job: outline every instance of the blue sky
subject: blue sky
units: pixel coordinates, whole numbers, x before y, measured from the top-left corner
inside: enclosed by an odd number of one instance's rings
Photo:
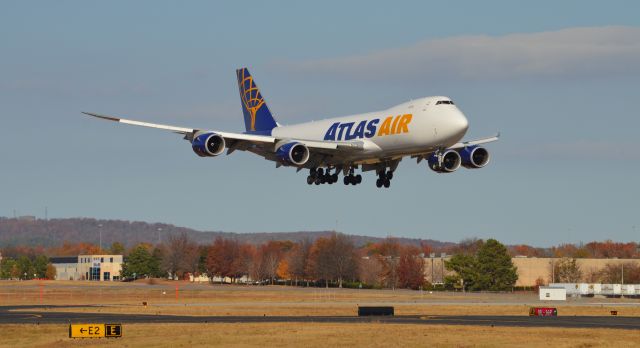
[[[42,216],[47,206],[51,217],[93,217],[163,222],[200,229],[242,232],[336,229],[346,233],[380,236],[390,235],[456,241],[467,237],[496,238],[505,242],[541,245],[606,239],[640,241],[639,197],[640,149],[638,101],[640,97],[640,5],[633,1],[610,1],[601,6],[582,1],[520,3],[511,1],[477,2],[304,2],[115,2],[58,1],[54,2],[4,2],[0,7],[0,215],[27,214]],[[408,159],[402,162],[390,190],[376,190],[373,175],[366,174],[362,186],[306,186],[304,175],[244,152],[205,160],[192,153],[188,143],[171,133],[116,125],[86,118],[79,111],[92,111],[184,126],[242,131],[243,125],[234,69],[248,65],[277,119],[284,124],[381,109],[413,98],[430,95],[450,95],[470,120],[469,138],[503,132],[500,142],[489,146],[493,163],[481,170],[463,170],[451,175],[438,175]]]

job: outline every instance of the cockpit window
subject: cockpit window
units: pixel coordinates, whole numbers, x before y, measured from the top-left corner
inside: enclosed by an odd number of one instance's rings
[[[441,101],[437,101],[436,104],[437,105],[443,104],[447,104],[454,105],[454,102],[453,101],[443,100],[439,100]]]

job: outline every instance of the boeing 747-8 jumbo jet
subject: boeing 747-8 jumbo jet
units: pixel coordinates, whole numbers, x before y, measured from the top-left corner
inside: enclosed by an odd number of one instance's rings
[[[287,126],[277,123],[247,68],[237,69],[237,76],[246,130],[243,134],[213,130],[186,128],[145,122],[85,112],[85,114],[107,120],[133,125],[167,130],[183,135],[191,144],[193,151],[200,157],[214,157],[223,153],[226,148],[228,155],[237,150],[249,151],[275,162],[277,167],[285,166],[309,170],[307,184],[335,184],[341,171],[344,176],[344,185],[356,185],[361,183],[363,177],[355,171],[376,171],[378,178],[375,186],[388,188],[394,172],[402,158],[410,156],[420,162],[425,159],[430,169],[439,173],[452,173],[462,166],[466,168],[482,168],[489,162],[489,152],[479,145],[498,140],[499,134],[495,136],[466,142],[460,142],[468,128],[468,120],[449,97],[437,96],[421,98],[397,105],[385,110]]]

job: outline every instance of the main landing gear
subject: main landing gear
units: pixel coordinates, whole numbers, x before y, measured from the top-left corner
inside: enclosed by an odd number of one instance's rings
[[[379,188],[383,187],[388,188],[390,187],[391,180],[393,177],[393,173],[390,169],[389,171],[381,170],[382,171],[378,171],[378,178],[376,181],[376,186]]]
[[[326,184],[324,183],[332,184],[337,182],[339,177],[339,172],[337,169],[332,175],[330,167],[326,169],[320,168],[312,168],[308,177],[307,178],[307,184],[311,185],[316,184],[314,185]],[[362,183],[362,176],[359,174],[355,176],[352,168],[347,176],[346,174],[343,181],[345,185],[356,185]]]
[[[345,175],[343,181],[345,186],[346,185],[350,185],[348,184],[355,185],[360,184],[362,181],[362,176],[359,174],[355,175],[353,174],[353,170],[351,170],[349,174],[350,175]]]
[[[317,185],[328,183],[329,184],[337,183],[338,179],[338,172],[331,174],[329,169],[324,170],[321,168],[315,169],[317,168],[312,168],[308,177],[307,178],[307,183],[310,185],[314,184]]]

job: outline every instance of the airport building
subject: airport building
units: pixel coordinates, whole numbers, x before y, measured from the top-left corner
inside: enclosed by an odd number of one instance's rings
[[[122,269],[123,255],[80,255],[77,257],[54,257],[50,258],[50,262],[56,269],[56,280],[79,280],[102,281],[117,281],[121,279],[120,273]]]
[[[517,256],[512,258],[512,262],[517,268],[518,279],[515,285],[519,287],[534,287],[538,281],[542,280],[542,284],[548,284],[557,282],[552,271],[552,266],[560,260],[560,258],[549,258],[521,257]],[[432,284],[443,284],[446,276],[452,275],[455,273],[446,269],[445,263],[450,260],[451,255],[441,254],[432,254],[424,258],[425,272],[425,280]],[[585,278],[589,273],[594,273],[604,268],[609,264],[616,265],[632,263],[640,264],[640,259],[609,259],[587,258],[578,258],[576,260]]]

